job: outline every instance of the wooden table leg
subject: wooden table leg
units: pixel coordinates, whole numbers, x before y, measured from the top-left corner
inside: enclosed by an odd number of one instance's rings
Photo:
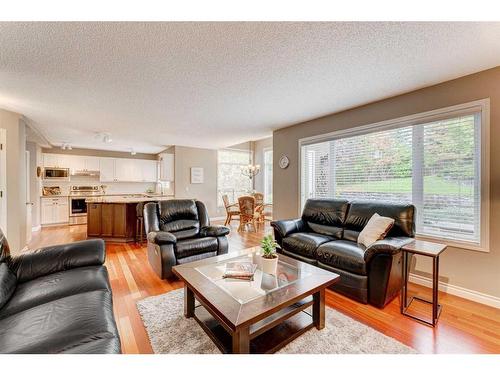
[[[249,327],[238,328],[239,329],[233,333],[232,338],[232,354],[249,354],[250,350]]]
[[[325,289],[321,289],[321,290],[313,295],[313,321],[315,326],[319,331],[325,327]]]
[[[439,284],[439,257],[434,257],[433,260],[433,287],[432,310],[432,325],[435,326],[438,318],[438,308],[439,304],[438,300],[439,296],[438,292]]]
[[[195,301],[194,294],[190,288],[185,285],[184,288],[184,314],[186,318],[190,318],[194,316],[194,311]]]

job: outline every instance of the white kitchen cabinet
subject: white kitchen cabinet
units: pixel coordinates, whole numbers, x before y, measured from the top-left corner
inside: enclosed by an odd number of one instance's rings
[[[157,182],[158,166],[158,162],[154,160],[138,160],[141,171],[142,177],[142,181],[145,182]]]
[[[69,220],[69,206],[67,197],[58,197],[54,198],[44,197],[42,198],[41,213],[41,225],[56,224],[67,223]]]
[[[44,167],[65,168],[70,168],[71,160],[71,155],[54,154],[50,154],[47,153],[43,154],[43,165]]]
[[[86,171],[99,171],[99,159],[98,157],[87,156],[84,160],[84,167]]]
[[[159,180],[162,181],[174,181],[174,154],[163,153],[159,155],[160,171]]]
[[[140,168],[136,160],[132,159],[128,159],[116,158],[115,161],[115,181],[132,182],[137,182],[141,180]]]
[[[100,158],[99,163],[100,177],[100,181],[103,182],[112,182],[116,181],[115,176],[115,159],[113,158]]]

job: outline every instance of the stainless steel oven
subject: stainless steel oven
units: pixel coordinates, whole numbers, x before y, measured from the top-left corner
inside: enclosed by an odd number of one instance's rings
[[[92,196],[101,195],[102,191],[99,186],[71,186],[69,196],[69,210],[70,208],[69,223],[70,225],[87,224],[87,205],[85,201],[87,197]]]

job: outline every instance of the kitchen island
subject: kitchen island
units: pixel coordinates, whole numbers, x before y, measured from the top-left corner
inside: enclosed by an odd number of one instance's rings
[[[149,194],[130,194],[128,195],[111,195],[90,197],[86,198],[87,208],[87,238],[101,238],[107,241],[120,242],[134,242],[136,237],[137,217],[137,204],[174,199],[174,196],[169,196]]]

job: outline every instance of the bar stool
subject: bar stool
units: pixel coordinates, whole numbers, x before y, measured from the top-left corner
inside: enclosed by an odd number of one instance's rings
[[[135,242],[138,243],[142,244],[143,243],[144,235],[144,224],[143,211],[145,203],[146,202],[141,202],[136,205],[136,218],[137,216],[136,223]]]

